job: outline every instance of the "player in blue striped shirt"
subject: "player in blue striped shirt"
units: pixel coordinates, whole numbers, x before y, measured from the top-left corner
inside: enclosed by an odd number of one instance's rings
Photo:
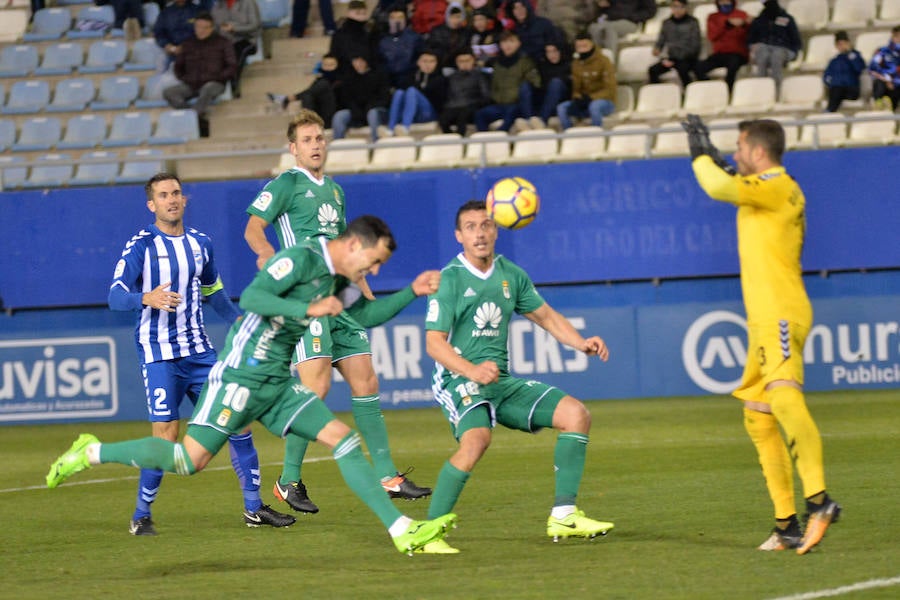
[[[210,238],[197,230],[185,227],[183,220],[187,199],[182,193],[180,180],[173,174],[157,173],[145,185],[148,209],[156,216],[155,223],[141,230],[127,242],[116,267],[108,298],[110,309],[122,311],[139,311],[135,335],[141,366],[153,436],[175,442],[178,434],[179,405],[185,396],[195,403],[217,356],[204,327],[202,301],[206,297],[215,311],[230,324],[241,315],[228,296],[216,268]],[[258,458],[249,429],[229,439],[232,462],[243,490],[245,508],[244,521],[250,528],[265,525],[284,527],[295,523],[294,517],[276,512],[262,503],[259,492],[260,471]],[[141,469],[136,509],[130,524],[130,533],[134,535],[155,535],[150,506],[156,498],[163,474],[161,470]]]

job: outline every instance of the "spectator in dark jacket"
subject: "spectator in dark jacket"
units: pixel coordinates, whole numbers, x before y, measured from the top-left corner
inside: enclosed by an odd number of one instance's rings
[[[689,14],[687,10],[687,0],[671,0],[671,16],[663,21],[659,35],[653,49],[654,56],[662,56],[661,60],[648,68],[649,83],[659,83],[662,74],[672,69],[676,70],[683,86],[687,86],[692,80],[691,72],[695,69],[701,49],[701,40],[699,23],[696,18]]]
[[[717,68],[724,67],[726,71],[725,81],[731,91],[739,69],[748,62],[749,53],[747,39],[751,19],[746,12],[736,7],[736,1],[730,0],[717,0],[717,12],[711,13],[707,19],[707,37],[711,45],[711,54],[704,60],[698,63],[695,72],[699,80],[706,80],[710,71]]]
[[[657,7],[655,0],[597,0],[589,31],[595,43],[598,47],[609,49],[615,56],[619,41],[625,35],[636,32],[642,23],[653,17],[656,13]]]
[[[560,45],[565,41],[564,35],[548,18],[537,16],[529,0],[512,0],[508,5],[514,24],[513,29],[521,41],[523,52],[533,59],[536,63],[544,57],[546,44]]]
[[[174,61],[182,43],[188,39],[194,37],[194,19],[201,11],[197,5],[185,0],[175,0],[161,11],[154,26],[154,35],[156,42],[165,53],[166,61],[159,65],[160,70],[166,70],[170,64]]]
[[[368,64],[375,65],[379,35],[373,23],[369,21],[368,12],[366,4],[363,0],[352,0],[347,4],[346,18],[338,27],[331,39],[329,53],[337,57],[341,77],[353,74],[352,60],[354,56],[363,56]]]
[[[371,68],[366,57],[360,54],[351,59],[352,73],[342,78],[337,94],[339,107],[332,120],[333,138],[338,139],[345,137],[347,130],[350,126],[358,127],[368,124],[371,134],[372,141],[377,141],[379,133],[378,128],[386,122],[390,100],[390,88],[388,78],[383,71]]]
[[[900,24],[891,29],[891,36],[888,44],[878,49],[874,54],[868,66],[872,79],[872,98],[876,107],[882,109],[895,111],[900,103]]]
[[[416,70],[416,59],[423,49],[423,37],[407,26],[405,9],[400,5],[390,10],[388,17],[388,32],[378,41],[378,57],[381,65],[386,69],[393,87],[398,89],[409,87]]]
[[[446,99],[447,92],[446,81],[441,72],[437,55],[433,51],[425,50],[417,59],[417,68],[410,86],[404,89],[396,89],[393,93],[388,120],[388,135],[409,135],[410,126],[414,123],[422,123],[436,121]]]
[[[463,50],[469,49],[470,45],[471,31],[466,25],[464,8],[460,2],[451,2],[447,8],[445,22],[433,28],[426,38],[426,46],[435,52],[441,59],[441,67],[453,67],[453,57]]]
[[[783,70],[787,63],[795,58],[802,46],[799,30],[793,17],[780,7],[778,0],[765,0],[762,12],[751,23],[748,34],[748,43],[750,47],[750,60],[754,67],[754,75],[759,76],[770,76],[775,80],[776,88],[780,89]]]
[[[188,101],[193,98],[198,98],[194,108],[198,114],[201,137],[207,137],[209,133],[208,110],[213,101],[225,91],[225,84],[234,77],[237,69],[237,62],[231,42],[216,32],[212,17],[209,13],[199,13],[194,20],[195,37],[184,41],[174,63],[174,73],[180,82],[163,90],[163,96],[172,107],[178,109],[188,108]]]
[[[336,110],[337,89],[340,83],[338,76],[338,61],[333,55],[327,54],[322,58],[318,71],[318,75],[311,85],[304,90],[291,96],[281,94],[267,93],[268,99],[286,111],[291,100],[299,101],[302,107],[312,110],[320,115],[325,123],[331,123]]]
[[[447,98],[439,118],[440,127],[444,133],[451,133],[454,126],[460,135],[465,135],[467,124],[472,122],[475,112],[490,101],[490,83],[486,74],[476,67],[475,57],[471,50],[464,50],[455,57],[456,70],[447,79]]]
[[[485,7],[474,9],[471,18],[470,43],[478,68],[489,67],[499,53],[498,41],[501,30],[493,14]]]
[[[838,31],[835,35],[835,46],[838,54],[831,59],[824,72],[823,78],[828,94],[827,112],[837,112],[843,100],[855,100],[859,98],[860,92],[860,76],[866,67],[865,63],[860,54],[853,47],[846,31]]]
[[[533,115],[533,89],[540,87],[540,75],[534,61],[521,50],[521,44],[517,35],[509,31],[504,31],[500,37],[501,54],[494,63],[491,85],[491,103],[476,112],[474,118],[478,131],[486,131],[493,121],[502,119],[501,130],[508,131],[515,121],[519,129],[529,129],[528,121]]]
[[[553,116],[557,116],[557,105],[570,97],[571,89],[571,63],[568,52],[564,52],[558,43],[550,43],[545,46],[545,54],[538,63],[538,70],[540,74],[541,86],[536,90],[535,101],[537,116],[529,119],[533,128],[539,128],[546,127],[547,121]]]

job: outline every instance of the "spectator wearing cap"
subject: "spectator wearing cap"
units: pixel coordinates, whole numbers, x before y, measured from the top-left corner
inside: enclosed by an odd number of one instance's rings
[[[518,36],[514,32],[504,31],[499,40],[501,54],[494,63],[491,84],[491,103],[477,111],[474,116],[475,124],[478,131],[487,131],[492,122],[502,119],[501,130],[509,131],[515,121],[519,129],[526,129],[530,127],[527,122],[533,115],[533,101],[534,89],[540,86],[540,76],[535,62],[522,51]]]
[[[218,31],[232,43],[237,61],[237,70],[232,80],[232,93],[235,98],[240,98],[240,76],[248,57],[256,53],[258,40],[262,30],[260,14],[256,0],[215,0],[211,12]]]
[[[376,58],[379,35],[374,23],[369,20],[369,15],[366,3],[362,0],[352,0],[347,4],[346,18],[338,27],[331,39],[329,53],[335,56],[339,62],[340,77],[351,75],[354,71],[352,61],[354,57],[364,57],[368,65],[373,65]]]
[[[717,10],[707,16],[707,37],[711,45],[711,52],[707,58],[697,64],[695,71],[698,80],[707,80],[709,72],[714,69],[724,67],[726,71],[725,81],[730,91],[733,87],[739,69],[748,62],[749,54],[747,39],[751,19],[746,12],[737,8],[735,0],[716,0]]]
[[[392,87],[400,89],[409,87],[416,72],[416,61],[424,46],[424,41],[420,35],[407,26],[406,12],[402,6],[398,5],[390,10],[388,17],[388,32],[378,41],[378,59],[389,75]]]
[[[351,73],[341,78],[341,83],[337,88],[338,109],[332,120],[333,138],[338,139],[344,138],[349,127],[369,126],[372,142],[377,141],[379,134],[379,127],[387,121],[389,103],[391,98],[389,80],[382,70],[371,68],[368,59],[361,53],[351,58]]]
[[[572,117],[584,118],[589,116],[593,126],[602,126],[604,116],[611,114],[615,109],[615,102],[617,95],[617,83],[615,69],[611,62],[593,42],[590,34],[582,33],[577,36],[574,43],[576,52],[572,65],[572,98],[557,105],[557,112],[562,130],[572,127]]]
[[[860,95],[860,77],[866,66],[862,57],[853,47],[846,31],[838,31],[835,35],[835,46],[838,53],[829,62],[823,74],[823,80],[827,90],[828,99],[826,112],[837,112],[843,100],[857,100]]]
[[[460,52],[470,48],[471,30],[467,27],[465,12],[461,3],[454,1],[449,4],[446,11],[445,22],[433,28],[426,38],[426,46],[440,57],[442,67],[453,67],[453,58]]]

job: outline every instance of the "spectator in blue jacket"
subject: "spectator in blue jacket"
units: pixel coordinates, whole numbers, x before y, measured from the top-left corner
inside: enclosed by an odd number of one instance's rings
[[[876,51],[869,65],[869,70],[873,79],[873,89],[872,96],[877,106],[895,111],[900,101],[900,24],[891,29],[891,38],[888,44]]]
[[[831,59],[824,72],[823,78],[828,94],[827,112],[837,112],[843,100],[855,100],[859,98],[860,92],[860,75],[865,69],[865,64],[860,54],[853,48],[846,31],[838,31],[835,35],[835,44],[838,54]]]
[[[407,25],[407,19],[405,8],[401,5],[397,5],[390,10],[388,17],[388,32],[378,41],[377,52],[380,63],[386,71],[390,79],[391,86],[396,89],[403,89],[409,87],[416,72],[416,59],[423,49],[424,41],[422,37]]]
[[[159,67],[161,71],[168,69],[178,53],[183,42],[188,39],[194,37],[194,19],[202,10],[199,6],[186,0],[174,0],[160,12],[154,26],[154,36],[157,44],[163,49],[166,59]]]
[[[775,81],[776,89],[780,89],[784,65],[796,58],[802,46],[799,30],[793,17],[780,6],[777,0],[765,0],[762,12],[752,21],[748,34],[748,42],[750,49],[750,61],[754,68],[754,76],[771,76]]]

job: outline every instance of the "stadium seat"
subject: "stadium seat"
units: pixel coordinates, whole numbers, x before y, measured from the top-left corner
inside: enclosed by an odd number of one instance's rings
[[[140,97],[134,101],[134,107],[144,109],[169,107],[168,102],[163,98],[162,93],[165,88],[170,85],[174,85],[177,81],[171,73],[167,72],[150,76],[144,83],[142,88]]]
[[[643,124],[624,124],[613,127],[610,131],[616,133],[622,133],[619,135],[613,135],[609,137],[605,158],[619,159],[622,158],[637,158],[646,156],[648,152],[649,148],[648,142],[652,141],[652,135],[647,133],[647,126]]]
[[[26,180],[27,172],[27,167],[23,166],[15,166],[26,161],[22,156],[10,155],[6,156],[0,156],[0,189],[11,189],[21,187]]]
[[[78,71],[85,74],[108,73],[114,72],[125,62],[127,54],[127,43],[123,40],[98,40],[90,44],[85,62],[82,66],[78,67]]]
[[[106,123],[104,118],[95,114],[84,114],[72,117],[68,120],[64,137],[57,145],[57,149],[84,149],[98,147],[106,137]]]
[[[793,124],[788,124],[792,121],[796,120],[795,117],[783,115],[779,116],[777,115],[772,117],[772,119],[781,122],[785,135],[785,144],[787,149],[791,150],[798,147],[800,126]]]
[[[848,137],[844,145],[849,146],[886,145],[895,142],[897,138],[895,132],[897,128],[897,123],[891,114],[884,111],[861,111],[854,114],[854,118],[867,120],[856,121],[850,124],[850,129]]]
[[[58,7],[52,8],[43,8],[36,11],[33,16],[31,29],[23,34],[23,41],[28,42],[34,42],[54,40],[60,39],[64,33],[70,29],[72,22],[71,14],[68,8]]]
[[[72,161],[72,156],[62,153],[54,153],[40,156],[36,159],[35,163],[41,163],[32,167],[29,175],[23,183],[23,188],[38,188],[59,187],[68,183],[72,176],[74,169],[74,164],[55,164],[61,161]]]
[[[713,1],[708,3],[700,4],[695,4],[690,11],[690,14],[696,18],[699,22],[701,34],[701,39],[706,39],[708,19],[709,15],[714,13],[718,10],[716,5]],[[742,10],[746,10],[743,2],[739,2],[738,5]]]
[[[376,141],[369,164],[363,167],[362,171],[398,171],[412,168],[415,163],[417,150],[414,144],[415,139],[410,136],[397,136],[395,137],[384,137]]]
[[[53,101],[45,108],[49,112],[61,112],[82,111],[94,99],[95,91],[93,80],[89,78],[67,78],[59,81],[54,90]]]
[[[12,147],[12,151],[45,151],[51,149],[61,140],[62,126],[60,120],[54,117],[31,117],[21,123],[18,141]]]
[[[144,25],[144,33],[152,36],[153,29],[161,11],[160,6],[157,2],[144,2],[142,5],[145,27]]]
[[[153,38],[144,38],[134,42],[131,49],[129,58],[122,67],[124,71],[133,71],[156,70],[158,65],[163,58],[163,51],[157,44]]]
[[[707,124],[710,130],[710,141],[724,154],[730,153],[736,150],[736,145],[738,137],[738,132],[737,125],[740,119],[734,118],[719,118],[708,121]]]
[[[659,128],[674,129],[674,131],[658,132],[656,136],[651,152],[651,156],[683,156],[689,154],[687,135],[681,126],[680,121],[671,121],[661,124]]]
[[[638,92],[637,102],[634,110],[629,117],[633,120],[650,119],[666,119],[675,116],[681,107],[681,88],[675,83],[658,83],[656,84],[646,84],[641,86]]]
[[[787,3],[782,5],[790,15],[794,17],[797,26],[801,31],[819,31],[824,29],[829,20],[829,7],[828,0],[789,0]]]
[[[180,144],[199,139],[199,129],[197,113],[192,109],[174,109],[160,113],[154,133],[147,142],[153,145]]]
[[[748,2],[739,2],[738,5],[740,9],[745,11],[749,16],[755,19],[762,12],[763,6],[763,2],[760,0],[753,0]],[[784,6],[784,2],[781,2],[781,5]]]
[[[83,39],[102,38],[112,27],[115,20],[114,10],[111,4],[99,6],[90,5],[82,7],[77,14],[75,18],[75,24],[66,34],[67,38],[72,39]]]
[[[572,127],[565,131],[565,135],[561,140],[559,152],[553,158],[553,162],[598,160],[604,157],[607,143],[606,138],[603,134],[603,128],[596,126]]]
[[[750,77],[736,80],[732,93],[731,101],[725,110],[725,114],[738,114],[758,112],[762,113],[771,110],[775,103],[776,97],[776,91],[774,79],[767,77]]]
[[[900,22],[900,0],[881,0],[878,16],[873,22],[873,26],[878,27],[892,27]]]
[[[508,164],[549,163],[558,153],[559,140],[554,137],[548,137],[556,134],[555,130],[548,128],[540,128],[521,132],[514,138],[511,156],[507,161]],[[543,139],[532,139],[534,138],[545,138]]]
[[[164,162],[162,159],[163,154],[161,150],[157,149],[139,149],[129,151],[123,164],[121,173],[115,179],[115,183],[144,183],[155,174],[164,170]]]
[[[143,112],[121,112],[114,115],[108,137],[101,143],[101,147],[111,147],[134,146],[145,143],[150,137],[152,132],[152,121],[149,113]]]
[[[635,102],[633,89],[628,85],[617,85],[617,95],[615,105],[615,112],[609,116],[621,119],[627,119],[633,111]]]
[[[722,113],[729,104],[729,92],[727,84],[721,80],[709,80],[707,81],[694,81],[688,84],[685,89],[682,107],[678,114],[683,115],[689,114],[710,115],[717,115]]]
[[[466,143],[464,157],[461,164],[468,166],[473,166],[485,164],[502,164],[507,160],[510,154],[510,136],[504,131],[486,131],[484,132],[476,132],[471,135]]]
[[[16,126],[15,121],[8,119],[0,119],[0,153],[11,148],[15,141],[16,131]]]
[[[356,173],[361,171],[369,161],[369,149],[363,146],[364,142],[360,140],[346,139],[337,139],[330,143],[328,149],[328,167],[329,171],[345,173]]]
[[[814,111],[818,108],[825,95],[825,89],[821,75],[807,74],[809,75],[795,75],[784,78],[781,85],[779,101],[774,105],[773,110],[780,112],[790,111],[801,112]]]
[[[854,46],[863,58],[864,61],[867,65],[878,49],[888,44],[892,34],[888,31],[873,31],[861,33],[856,39]],[[898,18],[898,24],[900,24],[900,18]]]
[[[257,4],[259,9],[260,19],[264,28],[273,28],[278,27],[282,20],[289,16],[288,9],[288,4],[282,0],[257,0]]]
[[[0,77],[26,77],[36,69],[38,65],[38,56],[37,47],[33,45],[12,45],[4,47],[0,53]]]
[[[69,42],[61,42],[49,46],[44,52],[40,66],[34,71],[34,75],[43,76],[68,75],[83,63],[83,52],[80,44]]]
[[[12,43],[20,40],[25,32],[29,21],[30,10],[10,9],[2,10],[3,17],[0,21],[0,43]]]
[[[440,145],[421,145],[416,163],[414,167],[418,169],[439,168],[447,168],[455,166],[463,158],[463,151],[462,136],[456,132],[447,134],[431,134],[424,137],[422,142],[445,142]]]
[[[140,85],[136,76],[115,75],[103,79],[100,83],[97,99],[89,104],[92,110],[127,110],[136,99],[140,90]]]
[[[626,35],[624,39],[629,42],[652,43],[656,42],[660,32],[662,24],[671,14],[671,9],[667,6],[659,6],[656,11],[655,15],[643,23],[643,27],[639,28],[637,32]]]
[[[640,82],[646,82],[648,77],[648,68],[653,64],[660,60],[652,54],[652,45],[637,46],[623,47],[619,51],[616,63],[616,76],[619,83]]]
[[[826,27],[831,30],[863,29],[868,27],[871,22],[875,20],[877,13],[876,0],[834,0],[831,18]]]
[[[9,96],[5,105],[0,110],[4,114],[28,114],[40,112],[48,105],[50,98],[50,91],[49,84],[42,80],[25,80],[14,83],[10,90]]]
[[[74,175],[70,181],[70,185],[102,185],[114,182],[119,170],[116,153],[107,151],[94,151],[82,154]],[[107,160],[107,162],[88,162],[86,161]]]
[[[799,66],[799,70],[819,73],[823,72],[830,60],[836,53],[833,34],[818,34],[810,37],[807,43],[806,49],[802,63]]]
[[[830,121],[843,119],[844,115],[837,113],[812,114],[807,117],[808,124],[802,126],[798,146],[804,148],[835,147],[843,145],[847,138],[847,125],[842,122],[828,122]]]

